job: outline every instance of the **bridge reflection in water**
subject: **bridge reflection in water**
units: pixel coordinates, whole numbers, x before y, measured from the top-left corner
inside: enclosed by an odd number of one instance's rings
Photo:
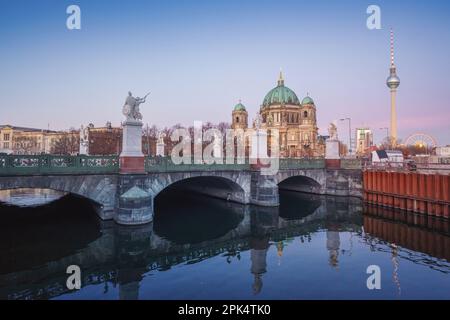
[[[178,189],[169,194],[163,194],[156,200],[154,222],[148,225],[131,227],[98,220],[92,212],[97,209],[88,202],[68,196],[42,207],[34,208],[0,207],[1,217],[12,217],[2,221],[0,228],[0,248],[2,255],[0,262],[0,299],[100,298],[116,299],[161,298],[179,298],[182,291],[196,291],[202,293],[197,297],[210,298],[256,297],[281,298],[298,298],[298,292],[282,293],[283,288],[277,288],[271,274],[282,282],[293,282],[295,286],[301,285],[295,275],[297,269],[307,270],[320,281],[321,273],[340,268],[341,259],[348,259],[352,253],[351,238],[361,239],[365,249],[389,250],[391,243],[429,255],[436,263],[420,264],[427,269],[433,268],[450,273],[449,256],[448,227],[441,230],[438,237],[431,228],[406,228],[404,232],[401,224],[391,222],[374,209],[366,209],[368,215],[362,215],[362,204],[358,201],[340,197],[334,198],[287,192],[282,192],[281,207],[253,207],[200,196],[187,195]],[[72,293],[66,287],[66,267],[74,264],[80,266],[82,271],[82,290]],[[418,234],[419,239],[436,237],[432,245],[440,248],[429,250],[423,247],[412,247],[401,239],[412,239]],[[218,269],[223,276],[223,288],[204,288],[200,280],[212,283],[213,276],[202,272]],[[291,253],[290,247],[299,243],[306,251],[300,260]],[[271,265],[272,257],[276,252],[279,268],[294,268],[280,273]],[[401,248],[397,250],[399,259],[411,259],[411,255],[403,255]],[[231,282],[239,288],[241,293],[226,287]],[[289,254],[293,257],[287,265],[281,264],[281,258],[289,260]],[[277,297],[269,288],[276,288],[280,293]],[[332,292],[324,292],[323,297],[333,297]],[[267,290],[263,289],[265,281],[269,283]],[[407,234],[396,238],[394,233]],[[327,253],[323,258],[318,250]],[[394,284],[399,287],[398,276]],[[365,285],[365,268],[362,272]],[[317,259],[323,262],[315,266]],[[341,272],[345,274],[345,263]],[[311,298],[318,293],[311,292]],[[436,260],[432,256],[446,260]],[[336,277],[334,272],[328,276]],[[314,265],[304,269],[310,263]]]

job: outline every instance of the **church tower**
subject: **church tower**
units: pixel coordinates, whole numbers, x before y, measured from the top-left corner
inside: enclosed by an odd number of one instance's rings
[[[244,130],[248,128],[248,114],[244,105],[243,105],[240,100],[239,103],[235,106],[233,111],[232,114],[232,123],[231,128],[234,129],[244,129]]]

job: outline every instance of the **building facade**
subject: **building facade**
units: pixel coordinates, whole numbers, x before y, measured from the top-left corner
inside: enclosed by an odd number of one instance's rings
[[[368,128],[356,128],[356,154],[359,155],[365,155],[370,153],[371,152],[371,148],[373,145],[373,135],[372,131]]]
[[[279,145],[280,157],[322,157],[325,153],[325,144],[323,139],[319,139],[315,104],[312,98],[307,95],[301,102],[295,92],[285,85],[282,73],[280,72],[279,78],[276,86],[266,94],[260,107],[259,113],[261,121],[261,128],[267,130],[269,137],[269,149],[271,130],[278,130],[279,134]],[[240,102],[235,107],[232,113],[232,129],[248,129],[248,114],[244,105]]]
[[[94,127],[91,123],[88,127],[88,149],[90,155],[117,155],[121,153],[122,147],[122,127],[112,127],[111,123],[108,122],[105,127]]]
[[[0,153],[17,154],[33,154],[50,153],[51,145],[48,139],[48,136],[57,133],[54,131],[32,128],[14,126],[10,125],[0,125]]]
[[[53,154],[58,155],[76,155],[80,153],[80,130],[71,129],[66,131],[55,131],[6,125],[0,125],[0,153],[23,155]],[[121,153],[122,147],[122,127],[114,127],[108,122],[104,127],[96,127],[90,123],[87,128],[88,144],[89,155],[117,155]],[[142,139],[143,149],[146,154],[156,154],[156,138],[143,135]]]
[[[24,155],[52,154],[61,155],[75,155],[79,153],[80,147],[80,131],[73,129],[65,131],[55,131],[6,125],[0,125],[0,153]],[[121,149],[122,128],[115,128],[108,126],[96,128],[91,124],[89,127],[89,142],[90,154],[106,155],[111,154],[119,154]]]

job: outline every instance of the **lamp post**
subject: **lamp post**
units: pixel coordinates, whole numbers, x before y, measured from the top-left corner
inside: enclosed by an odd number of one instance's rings
[[[351,135],[351,118],[347,117],[348,118],[343,118],[339,120],[342,121],[347,121],[348,119],[349,127],[349,155],[353,154],[352,153],[352,149],[351,142],[352,142]]]

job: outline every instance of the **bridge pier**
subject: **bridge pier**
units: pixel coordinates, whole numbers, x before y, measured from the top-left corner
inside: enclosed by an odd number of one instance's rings
[[[277,180],[275,176],[261,175],[259,171],[253,171],[251,174],[251,196],[250,203],[261,206],[279,206],[279,196]]]
[[[117,200],[116,211],[114,217],[114,221],[119,224],[128,225],[136,225],[145,224],[153,221],[153,197],[151,193],[146,190],[147,180],[147,175],[120,175],[119,177],[117,189]]]

